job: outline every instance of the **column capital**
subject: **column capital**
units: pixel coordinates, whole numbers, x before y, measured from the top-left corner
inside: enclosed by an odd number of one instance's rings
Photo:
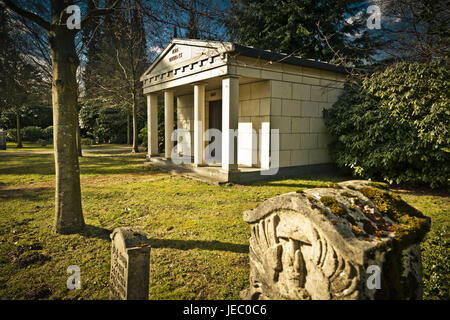
[[[208,84],[208,82],[194,82],[196,83],[191,83],[192,86],[207,86]]]
[[[227,78],[240,79],[241,77],[242,76],[228,74],[227,75],[219,76],[223,79],[229,79]]]

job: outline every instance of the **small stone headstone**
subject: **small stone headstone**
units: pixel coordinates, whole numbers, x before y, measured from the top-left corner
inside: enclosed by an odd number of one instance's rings
[[[139,227],[121,227],[114,229],[110,237],[112,241],[111,250],[110,292],[110,298],[113,300],[147,300],[149,291],[149,276],[150,254],[150,248],[147,236]]]
[[[380,299],[422,299],[422,263],[419,243],[429,230],[431,220],[405,202],[396,194],[374,187],[372,183],[364,181],[351,181],[333,185],[329,188],[319,188],[289,193],[267,200],[256,209],[244,212],[244,220],[251,226],[250,251],[250,287],[240,293],[242,299],[277,299],[312,300],[347,299],[351,300]]]

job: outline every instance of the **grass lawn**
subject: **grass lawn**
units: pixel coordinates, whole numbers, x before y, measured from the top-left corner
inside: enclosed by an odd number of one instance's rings
[[[0,152],[0,299],[109,299],[108,285],[110,262],[110,233],[114,227],[135,225],[142,226],[151,237],[150,299],[239,299],[239,292],[248,286],[249,269],[248,262],[248,239],[251,231],[242,218],[243,211],[256,207],[262,201],[283,193],[321,186],[325,183],[341,181],[343,177],[318,176],[243,185],[212,185],[164,173],[143,165],[144,154],[131,155],[120,151],[121,146],[86,147],[84,157],[80,159],[84,216],[87,226],[82,234],[63,236],[51,233],[54,211],[54,179],[53,154],[39,154],[52,149],[29,145],[23,151],[33,150],[34,154],[14,155],[19,150],[11,148],[5,153]],[[432,228],[438,230],[450,226],[450,199],[448,193],[440,192],[400,190],[406,201],[433,219]],[[70,265],[78,265],[81,270],[81,290],[69,291],[66,287],[67,275],[66,270]],[[448,277],[438,283],[448,289]],[[426,246],[425,250],[435,250],[430,246]]]

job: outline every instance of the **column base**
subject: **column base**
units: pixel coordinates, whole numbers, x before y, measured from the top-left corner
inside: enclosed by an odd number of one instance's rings
[[[160,157],[160,155],[158,154],[153,154],[151,155],[147,154],[146,156],[146,160],[151,161],[152,158]]]
[[[229,168],[228,169],[220,168],[220,171],[226,173],[232,173],[239,172],[238,166],[236,165],[232,165],[234,166],[229,166]]]

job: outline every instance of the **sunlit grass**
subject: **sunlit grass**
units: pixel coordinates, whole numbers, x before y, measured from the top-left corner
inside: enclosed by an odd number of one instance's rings
[[[54,211],[54,172],[52,155],[5,156],[0,159],[0,299],[22,299],[36,297],[34,289],[45,286],[50,290],[50,294],[40,297],[48,299],[108,299],[108,286],[110,262],[110,243],[109,234],[113,228],[121,226],[141,226],[149,234],[152,244],[150,274],[150,299],[239,299],[239,292],[249,285],[248,246],[249,228],[242,218],[242,212],[254,208],[264,200],[283,193],[321,186],[327,183],[340,181],[344,178],[329,176],[318,176],[242,185],[213,185],[169,175],[143,165],[144,155],[87,155],[80,159],[83,207],[87,228],[79,235],[62,236],[51,233]],[[417,194],[413,192],[403,195],[406,201],[434,219],[433,228],[444,225],[449,226],[449,195]],[[50,261],[36,263],[24,268],[17,268],[18,247],[38,243],[43,247],[38,252],[50,257]],[[81,268],[82,290],[69,291],[66,287],[67,276],[66,270],[69,265],[77,265]]]

